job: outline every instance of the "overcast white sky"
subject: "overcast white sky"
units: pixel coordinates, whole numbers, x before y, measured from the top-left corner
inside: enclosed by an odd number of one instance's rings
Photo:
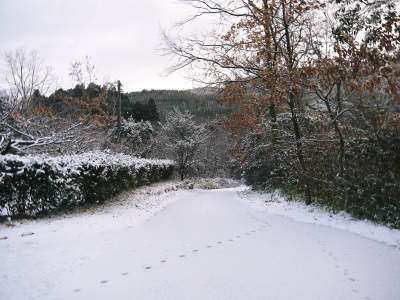
[[[58,85],[65,88],[70,87],[72,83],[68,75],[71,62],[89,55],[96,69],[96,75],[100,83],[106,80],[121,80],[125,91],[148,89],[178,89],[191,88],[194,84],[185,78],[188,73],[182,72],[165,77],[160,75],[170,64],[170,57],[161,56],[159,49],[161,45],[160,28],[170,28],[172,24],[188,16],[191,12],[190,8],[176,0],[0,0],[0,52],[2,61],[5,52],[15,50],[22,47],[37,50],[40,56],[44,59],[46,64],[53,68],[58,79]],[[4,73],[4,65],[1,65],[0,73]]]

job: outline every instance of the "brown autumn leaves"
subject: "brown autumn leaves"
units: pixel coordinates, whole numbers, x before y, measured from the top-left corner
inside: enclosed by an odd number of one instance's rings
[[[270,149],[280,149],[274,152],[286,155],[295,176],[309,203],[315,186],[319,184],[329,185],[339,177],[342,183],[347,174],[346,153],[349,142],[355,139],[366,139],[372,135],[379,137],[382,131],[397,131],[400,127],[400,119],[398,111],[399,91],[400,61],[400,21],[396,4],[391,1],[382,1],[378,4],[370,1],[349,0],[339,1],[283,0],[235,1],[185,0],[198,11],[191,22],[204,16],[218,16],[218,25],[213,34],[187,38],[173,38],[164,34],[168,52],[174,54],[178,61],[173,69],[179,69],[189,65],[204,70],[206,82],[219,86],[223,92],[222,102],[235,108],[226,125],[237,144],[233,151],[237,164],[245,169],[250,165],[243,142],[251,135],[265,133],[258,144],[265,144],[265,154],[274,159]],[[319,167],[332,169],[329,175],[322,175],[316,171]],[[334,157],[329,168],[319,157]],[[289,122],[280,121],[284,116]]]

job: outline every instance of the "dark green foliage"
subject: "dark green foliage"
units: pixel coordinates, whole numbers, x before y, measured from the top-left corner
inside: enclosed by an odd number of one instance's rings
[[[8,212],[13,216],[32,216],[44,214],[47,212],[55,210],[59,208],[67,208],[83,202],[83,197],[74,188],[74,186],[67,183],[67,179],[60,170],[47,163],[34,163],[27,168],[24,163],[15,156],[15,160],[9,159],[0,161],[0,172],[2,176],[0,183],[0,208],[7,208]]]
[[[153,98],[150,98],[147,104],[146,112],[145,110],[147,116],[147,120],[152,121],[158,121],[159,119],[159,114],[157,110],[157,107]]]
[[[400,133],[396,130],[382,130],[378,135],[367,138],[352,138],[346,144],[345,169],[341,177],[338,173],[336,146],[334,142],[308,142],[305,148],[305,154],[310,171],[309,180],[314,202],[323,205],[330,207],[336,211],[345,210],[358,218],[371,220],[378,223],[386,224],[394,228],[400,228]],[[247,137],[241,146],[245,155],[242,175],[248,184],[257,189],[272,190],[279,188],[292,197],[293,193],[299,196],[303,195],[304,190],[296,169],[296,160],[290,149],[283,151],[276,145],[269,143],[270,139],[267,134],[257,134]]]
[[[10,155],[2,157],[0,161],[0,210],[5,208],[10,215],[19,217],[36,216],[42,216],[56,211],[63,210],[86,203],[102,203],[123,190],[166,179],[173,173],[173,162],[165,161],[139,160],[126,155],[115,155],[100,153],[87,153],[83,155],[68,156],[51,159],[26,158]]]
[[[367,218],[381,223],[385,223],[400,229],[400,134],[393,132],[386,132],[377,137],[370,137],[369,139],[357,140],[352,141],[348,146],[347,157],[346,184],[337,184],[336,186],[342,194],[348,193],[348,197],[347,210],[351,212],[358,217],[363,218]],[[343,205],[347,199],[342,199]]]
[[[250,185],[257,189],[268,190],[278,188],[286,184],[290,177],[284,162],[284,153],[281,153],[278,148],[269,143],[263,143],[264,135],[260,133],[258,134],[252,134],[243,141],[241,145],[242,149],[245,154],[242,175],[248,185]]]
[[[315,201],[338,210],[345,210],[358,218],[364,218],[396,228],[400,228],[400,201],[398,197],[400,193],[400,135],[394,131],[383,131],[377,136],[371,136],[367,138],[353,138],[346,143],[345,170],[341,177],[337,172],[337,155],[334,151],[335,145],[320,146],[325,150],[318,153],[307,152],[310,158],[310,164],[319,167],[313,169],[312,187]]]
[[[122,100],[122,105],[121,109],[122,111],[122,115],[125,119],[132,118],[137,122],[142,121],[159,121],[159,116],[156,105],[153,99],[151,97],[147,103],[135,102],[131,102],[125,94]]]

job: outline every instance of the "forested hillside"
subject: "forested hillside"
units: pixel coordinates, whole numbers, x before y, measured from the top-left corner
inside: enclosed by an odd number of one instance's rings
[[[219,103],[216,100],[220,97],[216,91],[204,90],[196,90],[143,90],[139,92],[133,92],[127,93],[129,100],[125,99],[129,104],[125,102],[123,104],[123,108],[137,102],[144,104],[153,99],[158,110],[161,119],[164,120],[167,113],[175,107],[179,108],[182,111],[187,111],[200,119],[211,119],[216,116],[228,114],[231,110],[230,108]]]

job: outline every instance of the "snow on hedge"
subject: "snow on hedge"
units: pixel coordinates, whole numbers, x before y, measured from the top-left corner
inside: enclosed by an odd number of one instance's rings
[[[85,203],[102,202],[124,190],[168,178],[173,172],[174,162],[168,160],[142,159],[122,154],[113,154],[101,152],[89,152],[82,154],[55,157],[37,156],[22,156],[8,155],[0,156],[0,210],[5,209],[10,215],[27,216],[33,216],[46,214],[52,211],[67,208]]]

